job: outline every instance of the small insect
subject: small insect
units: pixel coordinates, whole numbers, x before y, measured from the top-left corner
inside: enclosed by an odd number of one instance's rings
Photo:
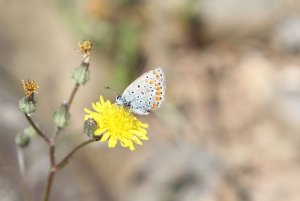
[[[159,109],[165,97],[166,85],[166,81],[164,73],[160,67],[145,73],[138,78],[126,88],[121,96],[116,96],[116,103],[122,106],[129,107],[130,111],[137,114],[142,115],[147,115],[151,111]]]

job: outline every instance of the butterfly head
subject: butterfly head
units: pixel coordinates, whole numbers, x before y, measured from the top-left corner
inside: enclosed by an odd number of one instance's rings
[[[119,94],[117,97],[116,95],[116,103],[121,106],[125,104],[124,100],[123,99]]]

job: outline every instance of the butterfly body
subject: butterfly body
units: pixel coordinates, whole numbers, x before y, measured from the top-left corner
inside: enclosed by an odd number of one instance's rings
[[[166,81],[164,73],[160,67],[145,73],[138,78],[126,88],[121,96],[117,96],[116,100],[116,104],[127,107],[134,113],[141,115],[147,115],[151,111],[159,109],[165,97],[166,85]]]

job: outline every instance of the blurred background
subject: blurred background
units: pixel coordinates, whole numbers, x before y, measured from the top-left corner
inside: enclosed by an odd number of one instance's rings
[[[88,107],[102,95],[107,99],[114,100],[116,94],[103,88],[108,85],[121,93],[127,85],[144,72],[158,66],[163,68],[167,77],[167,97],[160,110],[141,119],[150,125],[149,132],[150,140],[133,152],[122,148],[108,149],[105,143],[95,143],[81,150],[62,171],[56,174],[50,200],[127,201],[295,201],[300,197],[300,16],[300,2],[296,0],[175,0],[56,0],[49,1],[29,0],[25,1],[11,0],[0,0],[0,113],[0,201],[22,201],[21,181],[14,138],[17,133],[28,126],[25,118],[18,110],[18,100],[24,95],[20,79],[33,79],[39,84],[38,109],[33,117],[45,132],[51,133],[53,128],[52,115],[60,103],[68,98],[73,86],[71,71],[80,64],[81,57],[76,43],[86,38],[93,42],[90,71],[90,80],[85,86],[80,88],[71,107],[72,123],[60,136],[57,148],[57,159],[61,158],[72,148],[86,139],[82,134],[83,108]],[[48,148],[42,140],[36,137],[24,151],[31,200],[41,200],[48,169]]]

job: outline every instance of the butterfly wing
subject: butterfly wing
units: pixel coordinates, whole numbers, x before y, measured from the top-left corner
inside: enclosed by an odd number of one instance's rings
[[[132,84],[127,87],[122,95],[123,100],[128,104],[132,112],[143,115],[149,114],[150,111],[158,109],[164,100],[166,87],[166,82],[164,73],[160,67],[156,69],[145,73],[135,80]]]

